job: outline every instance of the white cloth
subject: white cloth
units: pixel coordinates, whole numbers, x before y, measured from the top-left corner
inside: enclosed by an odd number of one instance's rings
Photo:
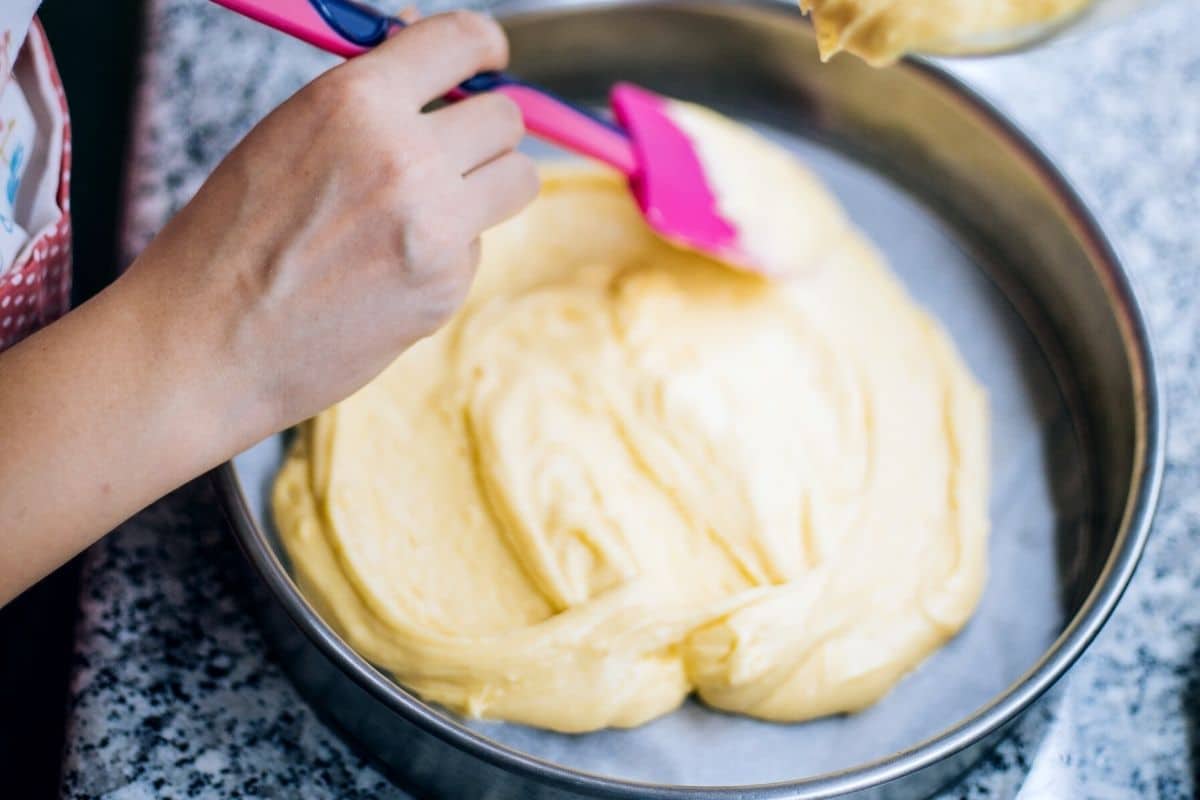
[[[6,80],[18,53],[25,39],[33,17],[42,0],[0,0],[0,83]]]
[[[31,239],[29,235],[57,213],[54,206],[58,157],[61,152],[61,114],[45,75],[17,60],[40,0],[0,0],[0,275],[8,270]]]

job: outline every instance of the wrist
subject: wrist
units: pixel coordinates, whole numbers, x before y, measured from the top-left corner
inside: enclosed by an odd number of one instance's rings
[[[187,458],[195,475],[210,469],[271,432],[272,419],[267,404],[260,402],[255,377],[230,344],[224,317],[232,310],[205,297],[202,289],[176,285],[163,286],[176,263],[156,263],[160,255],[152,245],[111,289],[116,296],[112,299],[127,312],[140,355],[151,374],[159,413],[171,429],[171,439]]]

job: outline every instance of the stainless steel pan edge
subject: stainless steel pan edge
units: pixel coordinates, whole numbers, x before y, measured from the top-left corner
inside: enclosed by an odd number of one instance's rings
[[[1047,341],[1064,336],[1058,367],[1071,371],[1082,436],[1102,464],[1121,463],[1095,478],[1097,536],[1108,555],[1095,561],[1071,622],[1039,662],[993,702],[946,731],[905,751],[853,769],[801,780],[760,786],[694,787],[644,784],[600,777],[551,764],[491,742],[421,703],[350,650],[310,608],[251,515],[232,463],[221,466],[213,475],[233,531],[257,580],[249,581],[260,599],[264,628],[289,674],[311,702],[407,785],[440,797],[821,798],[838,796],[913,797],[930,792],[963,771],[995,742],[1007,726],[1050,688],[1087,647],[1111,613],[1131,577],[1148,535],[1162,475],[1165,414],[1146,324],[1118,260],[1090,214],[1046,158],[986,102],[934,67],[910,60],[894,72],[953,107],[1007,149],[1020,176],[996,173],[987,163],[952,163],[956,157],[971,162],[976,144],[967,141],[947,155],[912,150],[922,169],[935,173],[927,182],[936,183],[945,169],[962,185],[951,213],[974,218],[977,235],[1000,250],[1024,247],[1048,263],[1087,263],[1087,274],[1022,275],[1011,290],[1081,308],[1099,299],[1108,312],[1078,334],[1063,334],[1073,310],[1049,313]],[[502,16],[514,34],[514,50],[521,59],[523,43],[543,20],[577,14],[648,15],[720,26],[734,36],[765,36],[775,30],[810,40],[796,13],[772,1],[640,3],[634,0],[599,3],[556,3],[534,0],[507,5]],[[839,98],[837,105],[817,90],[807,113],[817,114],[824,129],[869,161],[878,142],[893,137],[919,139],[910,119],[883,119],[873,126],[852,119],[862,98]],[[1022,204],[1041,203],[1054,210],[1055,230],[1013,224]],[[522,72],[538,79],[539,65],[572,42],[548,43],[522,62]],[[888,145],[894,163],[879,165],[904,180],[920,181],[906,170],[908,141]],[[772,70],[779,55],[767,47],[755,55]],[[981,203],[993,196],[986,213],[971,207],[973,190]],[[1120,366],[1088,357],[1108,351]],[[996,186],[1008,186],[1004,202],[995,202]],[[930,188],[928,201],[937,208],[937,192]]]

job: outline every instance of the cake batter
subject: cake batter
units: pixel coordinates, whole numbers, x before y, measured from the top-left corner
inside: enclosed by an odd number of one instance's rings
[[[989,43],[1002,43],[1027,30],[1052,24],[1082,10],[1091,0],[800,0],[800,10],[811,13],[822,59],[826,60],[842,50],[854,53],[875,66],[889,64],[908,52],[929,51],[946,54],[990,49]]]
[[[804,252],[808,268],[791,281],[772,284],[670,246],[648,231],[617,175],[573,166],[549,169],[535,205],[485,236],[480,272],[467,303],[446,328],[409,350],[372,384],[302,426],[274,488],[275,519],[306,595],[356,650],[422,697],[463,713],[571,732],[640,724],[673,710],[694,690],[710,706],[771,720],[794,721],[867,707],[964,625],[977,602],[985,577],[987,425],[985,398],[942,331],[911,300],[816,179],[794,162],[778,174],[777,198],[787,198],[792,252]],[[722,137],[746,135],[735,123],[700,112],[689,116],[689,133],[710,139],[701,152],[720,152]],[[754,137],[743,159],[780,158],[774,146]],[[730,187],[738,174],[728,172],[714,182]]]

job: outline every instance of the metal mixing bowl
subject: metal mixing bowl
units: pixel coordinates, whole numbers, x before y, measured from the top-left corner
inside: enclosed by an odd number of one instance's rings
[[[566,5],[535,0],[499,12],[512,37],[515,72],[583,103],[600,103],[613,80],[626,78],[676,96],[703,102],[752,123],[794,149],[832,186],[855,221],[885,253],[914,297],[940,319],[989,393],[993,414],[991,577],[980,608],[965,630],[875,707],[859,714],[798,725],[779,725],[720,714],[693,703],[645,728],[570,737],[493,723],[465,722],[416,698],[353,652],[311,607],[289,576],[287,559],[271,525],[266,495],[282,454],[283,437],[271,437],[215,474],[236,536],[247,554],[266,630],[297,687],[328,720],[421,796],[512,798],[561,797],[723,798],[916,797],[959,775],[1060,678],[1098,632],[1128,582],[1147,536],[1162,469],[1162,411],[1146,329],[1125,275],[1095,222],[1046,159],[986,103],[936,69],[911,61],[880,71],[847,57],[819,66],[810,29],[796,11],[771,2],[616,2]]]

